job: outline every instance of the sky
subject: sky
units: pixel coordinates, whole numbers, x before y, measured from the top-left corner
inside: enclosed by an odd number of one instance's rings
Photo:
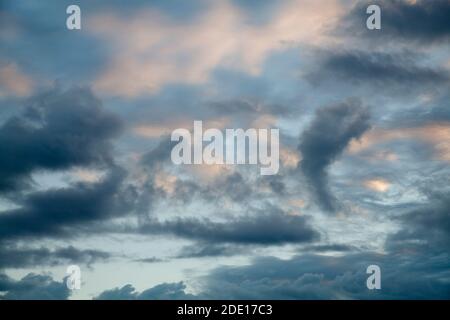
[[[0,1],[0,299],[450,299],[450,1],[394,0],[390,1],[316,0],[126,1]],[[192,129],[195,120],[201,120],[205,128],[279,129],[280,170],[274,175],[260,175],[258,165],[175,165],[171,160],[171,132],[177,128]],[[66,8],[73,3],[81,8],[81,30],[66,29]],[[373,3],[381,7],[381,30],[368,30],[366,8]],[[381,267],[381,289],[369,290],[366,285],[368,265]],[[69,290],[66,271],[69,265],[81,267],[81,290]]]

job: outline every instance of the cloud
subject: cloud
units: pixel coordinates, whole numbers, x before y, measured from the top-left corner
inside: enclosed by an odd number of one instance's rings
[[[139,163],[142,168],[142,172],[139,177],[139,181],[141,185],[138,190],[137,200],[134,208],[141,218],[145,218],[150,213],[156,201],[161,198],[169,194],[172,194],[172,189],[178,185],[178,181],[170,177],[170,181],[164,181],[164,175],[167,174],[163,171],[163,167],[170,161],[170,154],[173,147],[176,143],[171,141],[169,136],[163,136],[157,146],[143,155],[140,159]]]
[[[250,184],[244,178],[240,173],[236,172],[226,176],[225,181],[221,181],[216,187],[221,190],[218,194],[225,194],[233,200],[238,202],[247,200],[251,196],[252,190]]]
[[[169,300],[167,299],[176,300],[184,300],[196,298],[194,296],[185,292],[186,286],[182,281],[177,283],[165,283],[157,285],[138,294],[137,299],[142,300],[151,300],[149,299],[158,300]]]
[[[327,211],[334,211],[337,205],[336,200],[329,190],[328,182],[327,169],[341,154],[350,142],[354,139],[358,139],[369,127],[369,114],[366,108],[362,107],[360,102],[355,100],[350,100],[345,102],[327,107],[317,110],[315,117],[311,124],[302,134],[300,139],[300,143],[298,148],[302,155],[302,160],[299,164],[300,168],[307,180],[321,208]]]
[[[291,148],[281,145],[280,146],[280,158],[281,162],[285,167],[290,169],[295,168],[296,168],[301,159],[301,157],[295,148],[289,149]]]
[[[421,126],[413,127],[381,128],[375,128],[362,135],[359,140],[355,140],[350,143],[349,150],[350,153],[356,154],[384,143],[399,141],[406,141],[421,142],[431,146],[432,152],[426,152],[425,154],[427,158],[431,158],[443,161],[450,161],[450,124],[447,122],[429,122]],[[414,153],[419,154],[416,149]]]
[[[418,56],[410,52],[393,53],[389,52],[366,52],[358,50],[349,50],[351,51],[332,52],[324,54],[323,60],[319,62],[320,68],[310,73],[307,78],[314,83],[326,81],[347,80],[358,85],[375,85],[385,89],[392,90],[391,86],[395,85],[395,88],[409,89],[413,86],[418,88],[424,86],[431,87],[448,83],[450,79],[449,73],[441,68],[437,69],[424,65],[419,64],[420,60]]]
[[[433,1],[421,0],[412,1],[408,0],[379,0],[377,1],[359,1],[350,12],[350,13],[342,18],[341,24],[344,28],[340,33],[360,36],[372,41],[382,41],[391,40],[393,41],[414,42],[425,45],[432,44],[438,45],[447,43],[450,38],[450,23],[448,17],[450,14],[450,3],[446,0],[435,0]],[[376,4],[380,6],[381,10],[381,30],[376,32],[369,30],[365,27],[367,18],[366,9],[370,4]]]
[[[133,133],[140,137],[151,138],[159,138],[163,136],[169,135],[172,131],[178,128],[187,128],[193,125],[187,120],[183,122],[179,121],[161,124],[148,124],[144,125],[142,124],[137,126],[133,128]]]
[[[254,118],[256,113],[258,116],[267,115],[286,116],[290,114],[294,111],[283,105],[269,104],[264,103],[250,99],[235,99],[233,100],[217,101],[209,104],[209,108],[215,113],[221,116],[226,116],[231,114],[235,115],[239,115],[239,117],[248,116]]]
[[[12,95],[23,97],[28,95],[32,92],[33,86],[33,80],[22,72],[19,69],[16,64],[12,63],[2,63],[0,60],[0,97]]]
[[[248,73],[259,74],[261,66],[270,53],[283,49],[283,41],[289,41],[310,44],[325,42],[329,37],[324,30],[342,15],[342,8],[333,0],[324,5],[312,0],[288,1],[279,7],[267,23],[255,25],[249,22],[248,16],[244,10],[228,1],[215,2],[193,20],[175,22],[160,12],[150,9],[141,9],[133,17],[110,13],[97,14],[86,22],[93,35],[104,41],[115,50],[105,70],[96,79],[94,87],[101,92],[113,95],[132,97],[156,92],[165,85],[173,83],[201,84],[206,82],[217,66],[227,66],[231,69],[243,70]],[[124,31],[119,33],[115,30]]]
[[[185,246],[181,248],[179,253],[175,258],[198,258],[213,257],[230,256],[239,255],[247,252],[248,250],[245,248],[234,245],[213,244],[203,243],[196,243],[196,244]]]
[[[450,244],[450,195],[445,192],[428,192],[429,202],[404,214],[397,217],[395,220],[401,222],[401,227],[399,231],[389,236],[387,242],[388,249],[403,252],[412,250],[416,252],[418,251],[443,253],[447,255]]]
[[[346,252],[357,251],[357,247],[351,245],[343,244],[326,244],[322,245],[315,245],[307,246],[303,248],[301,248],[301,251],[308,251],[321,253],[322,252]]]
[[[78,264],[85,264],[89,266],[96,262],[106,260],[110,258],[110,254],[106,252],[97,250],[79,250],[72,246],[51,250],[43,247],[35,249],[31,248],[5,247],[0,246],[0,268],[19,268],[34,267],[46,265],[46,266]]]
[[[171,142],[167,136],[162,138],[157,146],[142,156],[140,163],[143,167],[146,173],[145,182],[142,189],[143,191],[140,198],[141,209],[146,212],[151,205],[155,201],[157,195],[161,199],[168,196],[171,200],[180,201],[185,204],[193,200],[194,195],[199,195],[206,200],[213,200],[218,201],[225,196],[236,202],[243,201],[251,195],[252,191],[251,187],[247,180],[238,172],[234,172],[226,165],[200,165],[184,166],[180,168],[181,172],[193,178],[194,179],[186,179],[164,172],[164,167],[172,164],[170,158],[170,154],[173,147],[177,142]]]
[[[0,276],[0,297],[10,299],[43,298],[67,299],[71,296],[63,281],[47,275],[26,274],[23,270],[47,267],[55,270],[73,263],[90,266],[89,277],[104,280],[89,284],[71,298],[128,299],[429,299],[450,299],[449,217],[450,207],[448,187],[450,152],[449,64],[448,1],[374,1],[382,6],[382,31],[366,30],[366,1],[342,0],[291,0],[275,2],[258,0],[190,1],[111,1],[106,5],[83,0],[83,32],[67,32],[64,27],[65,3],[27,5],[8,0],[0,14],[0,269],[12,271]],[[177,127],[191,128],[193,120],[202,120],[205,128],[280,128],[280,175],[260,177],[251,166],[174,166],[169,158],[174,143],[166,136]],[[368,264],[379,264],[382,272],[382,291],[369,291],[366,286]],[[199,266],[181,283],[156,283],[155,273],[145,287],[145,269],[165,273],[168,282],[176,282],[189,265]],[[55,79],[68,84],[88,84],[103,97],[104,106],[89,88],[57,88],[29,97]],[[96,265],[107,261],[109,270],[120,268],[129,279],[118,285]],[[357,95],[360,100],[340,100]],[[127,135],[119,135],[125,123]],[[337,213],[323,216],[322,210]],[[261,256],[273,252],[277,257]]]
[[[87,222],[94,222],[101,219],[106,219],[122,213],[128,209],[126,202],[119,194],[122,182],[125,176],[125,171],[120,168],[115,168],[102,180],[96,183],[75,183],[70,187],[33,192],[28,194],[18,201],[19,208],[10,210],[2,211],[0,215],[0,240],[11,239],[21,237],[67,237],[79,235],[80,229],[76,228]]]
[[[44,94],[31,98],[23,115],[9,118],[0,128],[0,182],[0,192],[15,190],[28,182],[31,173],[37,170],[62,170],[77,166],[101,165],[108,166],[113,164],[111,139],[117,136],[120,131],[121,123],[117,117],[103,109],[100,101],[86,88],[73,88],[66,91],[55,89]]]
[[[149,138],[163,138],[170,135],[172,131],[178,128],[184,128],[188,130],[192,130],[193,126],[193,121],[197,118],[193,114],[191,119],[191,116],[180,119],[158,120],[154,121],[155,123],[139,124],[133,128],[133,133],[140,137]],[[223,116],[219,118],[214,118],[202,120],[203,130],[211,128],[217,128],[221,129],[229,125],[230,120],[227,116]]]
[[[32,273],[28,274],[20,280],[14,280],[4,274],[0,274],[0,299],[13,300],[66,300],[70,295],[70,291],[67,287],[64,281],[60,282],[54,281],[49,275],[40,275]]]
[[[196,298],[194,296],[185,292],[186,286],[182,281],[177,283],[165,283],[157,285],[151,288],[145,290],[141,292],[137,292],[135,288],[130,284],[128,284],[122,287],[104,291],[95,298],[93,299],[100,300],[187,300]]]
[[[271,245],[290,243],[295,243],[310,242],[319,239],[319,234],[308,223],[308,218],[304,216],[297,216],[287,215],[279,209],[274,207],[268,207],[267,209],[259,211],[253,215],[247,215],[231,218],[224,222],[214,222],[208,219],[186,218],[179,218],[162,222],[154,220],[140,227],[140,232],[147,234],[172,234],[184,238],[212,243],[229,243],[248,244]]]
[[[136,262],[147,263],[154,263],[163,262],[166,260],[155,257],[148,257],[150,258],[145,258],[133,260]]]
[[[307,254],[296,256],[290,259],[281,259],[273,257],[262,257],[254,259],[251,264],[244,266],[220,267],[213,270],[210,274],[199,280],[201,285],[201,296],[207,299],[449,299],[450,286],[447,280],[449,275],[448,268],[449,263],[448,256],[424,261],[424,256],[386,255],[367,253],[346,254],[340,257]],[[372,264],[380,265],[381,271],[381,290],[369,290],[366,286],[367,275],[366,268]]]
[[[97,300],[135,300],[138,295],[138,294],[133,286],[129,284],[127,284],[121,288],[117,288],[105,291],[95,298]]]
[[[143,155],[140,162],[145,168],[149,170],[149,172],[154,173],[155,167],[158,168],[162,165],[171,161],[171,153],[172,149],[177,143],[177,141],[171,141],[170,136],[166,135],[161,138],[157,146]]]
[[[390,182],[384,179],[380,178],[375,178],[373,179],[369,179],[364,181],[363,186],[373,191],[380,192],[387,192],[391,184]]]
[[[276,194],[281,197],[282,196],[287,193],[286,192],[286,186],[283,180],[283,177],[279,175],[273,175],[271,176],[267,176],[261,177],[261,181],[263,185],[266,184],[272,192]]]

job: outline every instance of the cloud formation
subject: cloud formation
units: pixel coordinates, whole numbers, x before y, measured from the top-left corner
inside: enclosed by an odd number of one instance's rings
[[[328,180],[327,169],[342,153],[352,139],[357,139],[370,127],[368,110],[362,106],[360,102],[355,99],[344,102],[317,110],[315,117],[309,127],[302,133],[298,149],[302,155],[302,159],[298,166],[306,178],[311,188],[319,206],[326,211],[333,211],[337,209],[337,203],[335,198],[329,189]]]
[[[18,201],[19,208],[2,211],[0,217],[0,240],[8,240],[23,237],[68,237],[76,235],[83,223],[96,221],[100,219],[106,219],[123,212],[126,201],[118,195],[126,171],[120,168],[115,168],[102,180],[96,183],[86,183],[82,182],[76,183],[71,187],[41,191],[36,191],[28,194]]]
[[[70,291],[64,281],[60,282],[53,280],[52,276],[45,275],[41,275],[30,273],[19,280],[14,280],[4,274],[0,273],[0,299],[11,300],[66,300],[70,295]]]
[[[408,51],[398,53],[374,52],[373,51],[367,52],[359,50],[350,50],[341,52],[330,52],[325,54],[319,68],[308,76],[314,82],[319,81],[338,80],[348,80],[358,85],[375,85],[389,91],[391,85],[406,90],[412,87],[444,85],[450,81],[450,75],[447,70],[440,68],[433,68],[420,63],[420,57]]]
[[[165,283],[157,285],[151,288],[145,290],[141,292],[137,292],[135,288],[132,285],[128,284],[120,288],[116,288],[104,291],[93,299],[100,300],[186,300],[193,299],[194,296],[185,292],[186,285],[182,282],[176,283]]]
[[[423,260],[419,264],[420,256],[407,257],[395,255],[388,255],[384,256],[366,252],[367,253],[348,254],[341,257],[314,255],[300,255],[288,260],[284,260],[272,257],[257,258],[248,266],[217,268],[202,280],[201,297],[219,299],[367,299],[449,299],[448,268],[448,261],[443,257],[435,261],[429,260]],[[366,267],[372,264],[378,264],[382,271],[382,290],[368,290],[366,286]]]
[[[112,0],[105,3],[81,0],[83,32],[68,32],[63,21],[67,4],[63,1],[41,2],[32,5],[3,0],[0,16],[0,269],[0,299],[65,299],[69,298],[152,299],[230,298],[259,299],[449,299],[449,240],[450,114],[448,89],[450,81],[448,1],[380,0],[382,30],[366,30],[368,1],[340,0],[321,1],[311,0],[258,1],[222,0],[175,1]],[[280,174],[267,177],[256,175],[253,166],[215,165],[175,166],[169,158],[174,143],[167,137],[174,128],[191,128],[193,120],[202,120],[205,128],[280,128]],[[72,262],[83,266],[82,289],[71,297],[64,283],[48,275],[61,273]],[[381,266],[382,291],[369,291],[366,286],[368,264]],[[164,283],[157,285],[160,271],[164,271]],[[123,270],[120,279],[115,277],[117,269]]]
[[[72,246],[65,247],[52,250],[44,247],[35,249],[29,248],[23,248],[0,246],[0,268],[21,268],[43,266],[68,265],[73,264],[83,264],[90,266],[94,263],[100,261],[104,261],[110,258],[110,254],[104,251],[88,249],[86,250],[79,250]]]
[[[419,250],[424,252],[442,253],[446,254],[450,245],[450,195],[446,192],[428,192],[429,202],[418,208],[413,209],[398,217],[397,220],[401,221],[401,229],[396,233],[389,236],[387,243],[387,247],[391,250]]]
[[[0,179],[0,192],[15,190],[30,182],[30,174],[38,170],[64,170],[76,166],[105,166],[113,164],[111,139],[117,136],[120,131],[121,123],[119,118],[103,109],[101,103],[88,88],[73,88],[66,91],[55,89],[43,94],[31,98],[22,115],[12,117],[2,124],[0,128]]]
[[[355,34],[365,37],[371,41],[384,41],[388,40],[401,41],[405,42],[410,41],[425,45],[431,44],[440,45],[446,43],[450,40],[450,23],[448,17],[450,14],[450,3],[446,0],[436,0],[432,1],[422,0],[379,0],[375,1],[358,1],[354,7],[348,15],[344,16],[341,23],[345,26],[344,30],[351,35]],[[367,18],[365,9],[371,4],[375,4],[379,5],[382,11],[382,32],[373,33],[363,27]]]
[[[154,220],[140,227],[140,232],[148,234],[171,234],[181,237],[194,240],[205,241],[212,243],[229,243],[271,245],[279,244],[309,242],[320,239],[319,233],[308,224],[308,217],[287,215],[278,208],[269,207],[259,211],[254,214],[235,217],[224,222],[215,222],[208,219],[186,218],[179,218],[162,222]]]

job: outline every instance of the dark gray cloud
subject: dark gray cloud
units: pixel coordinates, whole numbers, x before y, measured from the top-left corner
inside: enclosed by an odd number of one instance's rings
[[[197,243],[193,245],[185,246],[181,248],[179,253],[175,258],[198,258],[213,257],[230,256],[243,254],[248,252],[248,248],[245,248],[241,246],[222,244]]]
[[[93,299],[100,300],[135,300],[138,295],[138,294],[133,286],[129,284],[126,285],[120,288],[116,288],[104,291],[100,295]]]
[[[271,18],[278,13],[284,2],[282,1],[276,2],[268,0],[232,0],[232,3],[240,7],[244,11],[246,15],[246,19],[247,23],[259,25],[263,25],[269,23]]]
[[[251,195],[252,191],[251,187],[241,174],[236,172],[226,177],[225,181],[222,184],[222,180],[216,187],[215,190],[220,190],[218,193],[223,196],[224,194],[230,197],[234,201],[243,201]]]
[[[172,244],[191,243],[164,260],[144,254],[125,257],[129,263],[160,263],[154,267],[182,269],[187,262],[175,259],[213,257],[203,262],[214,263],[214,257],[251,256],[283,244],[293,244],[300,255],[289,259],[269,257],[255,259],[245,266],[232,265],[215,269],[199,282],[193,283],[200,294],[190,296],[184,283],[164,283],[141,292],[130,284],[100,293],[105,288],[97,288],[98,299],[282,298],[289,299],[368,299],[427,298],[450,299],[449,223],[450,197],[441,190],[448,185],[448,162],[433,159],[435,143],[424,143],[416,137],[383,141],[357,154],[343,154],[336,181],[329,178],[328,172],[352,139],[357,139],[369,126],[368,112],[358,102],[352,101],[320,110],[308,125],[310,110],[351,95],[364,97],[365,103],[376,106],[371,112],[374,126],[394,131],[450,119],[448,96],[449,72],[443,65],[448,60],[449,26],[449,1],[383,1],[359,1],[354,8],[345,7],[353,0],[340,3],[350,15],[344,17],[345,35],[333,45],[335,49],[311,47],[309,41],[282,40],[270,54],[262,54],[258,74],[228,64],[241,61],[241,52],[219,62],[204,83],[174,83],[137,97],[113,98],[107,95],[108,111],[88,88],[55,89],[27,100],[23,113],[16,113],[24,98],[0,97],[0,194],[9,197],[0,206],[0,268],[29,268],[73,263],[90,265],[110,258],[111,253],[80,249],[86,235],[118,236],[123,250],[144,239],[151,248],[153,235],[180,237]],[[118,139],[122,120],[131,128],[142,125],[167,125],[189,121],[227,119],[231,127],[247,127],[256,119],[265,115],[277,117],[281,132],[281,142],[284,147],[295,148],[299,141],[291,136],[299,126],[306,127],[298,148],[304,157],[297,170],[282,168],[279,175],[258,178],[243,167],[205,182],[172,165],[169,156],[174,143],[164,136],[160,141],[130,134]],[[30,79],[34,91],[56,78],[65,83],[90,83],[96,81],[117,53],[108,37],[95,37],[85,32],[69,32],[63,27],[68,0],[29,5],[0,0],[0,64],[17,67],[18,74]],[[330,225],[319,219],[310,221],[308,214],[315,210],[307,197],[302,217],[289,215],[276,207],[264,207],[265,201],[282,208],[292,199],[303,198],[303,181],[307,182],[318,204],[327,211],[336,210],[345,201],[369,214],[359,217],[377,220],[372,234],[355,233],[359,244],[380,234],[388,237],[383,255],[367,252],[365,247],[337,241],[331,235],[355,229],[335,222]],[[141,11],[149,9],[164,16],[164,24],[177,28],[188,25],[196,29],[212,8],[206,1],[152,1],[134,0],[126,6],[123,0],[114,0],[108,5],[111,12],[131,21]],[[70,294],[64,283],[45,275],[30,274],[18,281],[0,273],[0,299],[66,299]],[[284,6],[283,2],[252,0],[231,0],[240,9],[236,23],[253,27],[270,24]],[[67,187],[46,189],[33,183],[33,178],[43,172],[52,181],[61,177],[54,174],[74,167],[91,167],[106,172],[104,179],[94,183],[70,183]],[[155,144],[155,148],[143,156],[140,167],[129,176],[115,162],[114,156],[126,159]],[[382,31],[366,30],[366,6],[378,2],[382,8]],[[365,267],[377,263],[382,269],[382,291],[367,291]],[[365,190],[360,182],[375,176],[391,181],[390,189],[384,193]],[[177,171],[174,193],[155,184],[155,173]],[[83,13],[94,15],[104,12],[104,4],[83,3]],[[426,188],[432,185],[442,193],[426,193],[430,201],[422,205],[420,180]],[[138,221],[142,229],[136,230],[134,216],[125,216],[128,212],[149,213],[149,217]],[[115,233],[123,224],[133,226],[132,235]],[[330,86],[311,86],[300,77],[311,70],[308,80]],[[60,243],[67,238],[80,242],[76,248]],[[196,57],[181,54],[174,58],[182,63]],[[394,160],[385,161],[377,152],[392,153]],[[44,247],[48,239],[57,241],[62,247]],[[123,167],[134,171],[136,163],[124,161]],[[395,224],[399,230],[387,235]],[[319,242],[318,227],[325,242]],[[330,253],[339,253],[338,257],[324,256]],[[441,186],[432,175],[440,176]],[[114,109],[120,117],[107,112]],[[445,147],[445,139],[438,145]]]
[[[298,148],[302,155],[302,161],[298,164],[305,177],[317,200],[319,206],[326,211],[334,211],[337,205],[336,198],[330,193],[328,182],[327,168],[340,156],[351,140],[359,138],[369,127],[369,114],[367,109],[363,107],[359,101],[355,100],[349,100],[342,103],[319,109],[317,111],[311,125],[301,134],[300,143]]]
[[[331,256],[312,254],[302,254],[289,259],[281,259],[273,257],[257,257],[249,265],[241,266],[225,266],[214,269],[207,275],[198,279],[196,286],[199,290],[195,297],[203,299],[365,299],[450,299],[450,285],[447,280],[450,275],[450,259],[447,254],[438,254],[410,251],[382,254],[371,252],[350,253],[350,246],[341,245],[321,246],[328,251],[338,249],[346,254],[341,256]],[[144,298],[130,285],[107,291],[98,296],[104,299],[131,299]],[[369,290],[366,286],[366,281],[368,277],[366,270],[369,265],[378,265],[381,270],[381,290]],[[177,297],[182,296],[186,293],[174,290]],[[166,284],[162,284],[161,291],[166,291]],[[155,298],[154,293],[150,298]]]
[[[358,253],[338,257],[315,255],[303,255],[287,260],[269,257],[255,259],[252,264],[245,266],[222,267],[216,269],[203,279],[201,294],[203,298],[218,299],[450,299],[450,286],[447,280],[449,275],[449,256],[435,259],[425,260],[422,255],[415,256],[395,255],[382,255],[371,253]],[[373,264],[379,265],[381,269],[381,290],[369,290],[366,286],[367,275],[366,271],[367,267]]]
[[[150,258],[145,258],[133,260],[136,262],[147,263],[154,263],[163,262],[166,260],[155,257],[148,257]]]
[[[65,281],[57,282],[47,275],[41,275],[30,273],[28,274],[20,280],[16,280],[12,279],[6,275],[0,273],[0,299],[13,300],[66,300],[70,295],[70,291],[67,287]]]
[[[162,222],[154,220],[140,227],[140,232],[148,234],[171,234],[184,238],[212,243],[229,243],[271,245],[289,243],[296,243],[309,242],[319,239],[319,234],[308,224],[308,218],[304,216],[294,216],[285,214],[282,210],[274,207],[269,207],[265,210],[259,211],[252,215],[245,215],[231,218],[224,222],[215,222],[208,219],[188,218],[178,218]]]
[[[450,122],[450,94],[447,88],[443,94],[436,94],[436,96],[431,95],[432,99],[431,101],[422,102],[406,110],[400,110],[391,114],[388,122],[387,120],[387,125],[394,128],[403,127],[415,127],[430,124],[435,124],[439,123]]]
[[[209,108],[215,113],[222,116],[237,115],[241,117],[246,115],[254,118],[256,113],[258,115],[269,114],[273,114],[279,116],[286,116],[290,114],[294,111],[283,105],[269,104],[263,103],[256,100],[248,99],[235,99],[237,100],[225,101],[221,101],[213,102],[209,104]]]
[[[235,172],[223,175],[218,177],[206,185],[200,184],[194,181],[187,180],[183,181],[177,181],[175,197],[184,201],[184,203],[192,200],[194,195],[197,195],[206,201],[210,201],[219,202],[228,199],[237,203],[245,203],[254,196],[257,196],[253,188],[253,183],[248,180],[246,175],[239,172]]]
[[[358,251],[357,247],[351,245],[343,244],[329,244],[325,245],[316,245],[308,246],[301,248],[301,251],[322,252],[328,252],[332,251],[341,252],[345,252]]]
[[[173,148],[178,142],[176,141],[171,141],[170,136],[162,136],[157,146],[151,150],[144,154],[141,160],[141,163],[151,174],[155,168],[163,164],[171,161],[171,152]]]
[[[154,175],[165,165],[171,163],[170,156],[172,148],[178,142],[170,141],[170,137],[166,136],[160,139],[158,145],[144,155],[141,160],[141,164],[148,174],[148,178],[142,188],[138,203],[139,211],[147,213],[157,200],[169,197],[171,201],[180,204],[185,204],[193,201],[197,195],[207,201],[219,201],[225,197],[237,202],[242,202],[249,198],[252,194],[252,190],[251,186],[241,173],[237,172],[216,179],[208,185],[201,185],[196,181],[189,179],[178,179],[175,183],[175,192],[169,196],[164,190],[156,188],[154,184]]]
[[[43,247],[35,249],[26,248],[8,247],[0,246],[0,268],[20,268],[41,266],[68,265],[76,263],[77,264],[85,264],[89,266],[98,261],[105,261],[112,256],[108,253],[103,251],[87,249],[88,250],[79,250],[72,246],[51,250]]]
[[[435,0],[431,1],[423,0],[419,0],[414,2],[403,0],[379,0],[375,1],[359,1],[347,16],[344,16],[341,24],[343,27],[340,33],[360,36],[372,41],[384,41],[388,40],[403,41],[411,41],[419,43],[428,44],[432,43],[437,44],[447,43],[450,38],[450,21],[448,18],[450,15],[450,2],[447,0]],[[368,16],[365,9],[371,4],[376,4],[380,6],[381,10],[381,30],[374,31],[366,29],[366,20]]]
[[[138,192],[135,209],[141,219],[147,219],[147,215],[151,214],[155,203],[160,199],[162,199],[167,196],[166,192],[160,188],[156,188],[154,184],[155,174],[162,169],[164,165],[170,162],[170,157],[172,148],[177,142],[173,142],[170,140],[170,136],[163,136],[154,148],[144,154],[140,161],[140,164],[147,174],[144,184],[136,191]],[[175,193],[182,198],[184,189],[182,189]],[[180,183],[177,182],[178,187]]]
[[[120,132],[121,122],[117,117],[103,109],[100,101],[86,88],[73,88],[65,91],[56,89],[32,98],[28,101],[28,105],[22,115],[13,117],[6,121],[0,128],[0,188],[0,192],[16,189],[29,182],[30,174],[37,170],[63,170],[75,166],[110,166],[113,162],[111,151],[111,139]]]
[[[272,192],[279,196],[282,196],[286,194],[286,186],[284,180],[283,181],[284,177],[280,174],[276,174],[278,175],[265,176],[261,177],[261,183],[268,186]]]
[[[367,52],[356,50],[351,51],[333,52],[324,53],[322,59],[319,63],[320,67],[308,75],[308,79],[313,83],[320,83],[326,81],[344,80],[359,85],[375,85],[389,91],[395,89],[390,86],[404,90],[409,90],[412,86],[416,88],[422,86],[431,87],[448,83],[450,78],[449,73],[441,68],[436,69],[420,63],[421,61],[420,57],[408,51],[396,53],[389,52]]]
[[[19,208],[0,212],[0,240],[6,240],[21,237],[51,237],[76,236],[80,230],[76,228],[87,222],[94,222],[101,219],[107,219],[116,215],[125,213],[129,208],[128,200],[120,194],[121,184],[125,176],[125,171],[117,167],[110,171],[104,179],[96,183],[78,183],[66,188],[45,190],[30,193],[17,201]]]
[[[157,285],[149,289],[145,290],[141,292],[137,292],[132,285],[128,284],[120,288],[116,288],[109,290],[104,291],[95,298],[93,299],[100,300],[173,300],[194,299],[194,296],[185,292],[186,286],[182,281],[177,283],[165,283]]]
[[[450,246],[450,194],[439,192],[429,192],[429,202],[402,215],[395,219],[401,222],[401,229],[396,233],[389,236],[387,243],[387,248],[392,251],[405,251],[409,250],[440,253],[447,253]]]
[[[185,292],[186,286],[182,281],[177,283],[165,283],[157,285],[138,294],[137,299],[142,300],[148,300],[152,299],[159,300],[166,300],[171,299],[176,300],[187,299],[191,299],[195,298],[194,296]]]
[[[151,212],[154,204],[163,199],[169,199],[172,204],[183,205],[199,199],[210,202],[211,201],[218,202],[222,201],[226,198],[234,202],[244,203],[253,197],[259,196],[254,190],[254,183],[248,180],[245,172],[234,172],[222,175],[207,183],[202,182],[191,178],[178,178],[175,183],[175,190],[172,194],[168,194],[165,190],[155,187],[154,179],[156,173],[160,171],[163,167],[171,165],[170,154],[173,147],[177,142],[170,141],[170,137],[164,135],[153,149],[144,154],[140,162],[141,166],[147,172],[147,178],[140,190],[140,194],[138,204],[138,211],[145,215]],[[286,190],[282,175],[275,175],[273,176],[261,177],[259,183],[266,185],[277,195],[282,195]]]

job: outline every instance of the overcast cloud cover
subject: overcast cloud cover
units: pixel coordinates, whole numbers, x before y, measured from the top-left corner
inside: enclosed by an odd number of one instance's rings
[[[450,299],[450,0],[397,0],[390,1],[306,0],[260,1],[229,0],[213,1],[17,1],[1,0],[0,13],[0,299]],[[192,129],[194,120],[202,120],[206,128],[280,128],[280,170],[276,176],[261,176],[256,165],[172,165],[170,133],[177,128]],[[82,8],[82,30],[66,30],[66,6],[76,3]],[[366,29],[366,7],[375,2],[382,9],[382,30]],[[66,268],[73,263],[82,267],[82,289],[73,291],[66,288]],[[373,263],[381,267],[382,290],[368,290],[366,268]]]

